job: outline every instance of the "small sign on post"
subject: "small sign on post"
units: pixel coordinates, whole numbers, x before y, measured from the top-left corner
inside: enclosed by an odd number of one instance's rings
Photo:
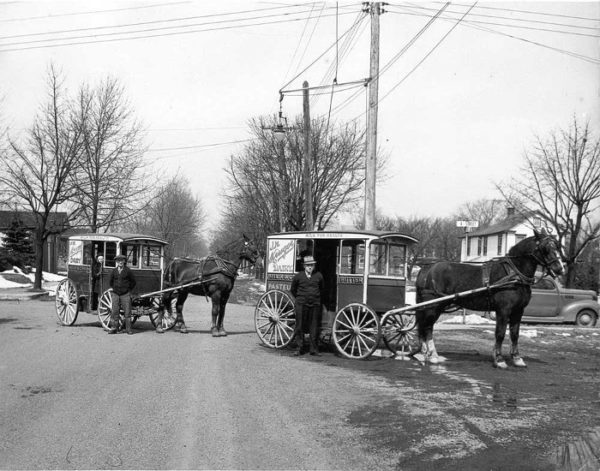
[[[463,227],[468,228],[477,227],[479,226],[479,222],[477,221],[464,221],[460,220],[456,222],[456,227]]]
[[[470,221],[460,220],[456,222],[456,227],[463,227],[465,232],[465,245],[466,249],[465,254],[465,259],[469,258],[468,257],[469,251],[469,239],[468,234],[473,228],[477,228],[479,225],[479,221]]]

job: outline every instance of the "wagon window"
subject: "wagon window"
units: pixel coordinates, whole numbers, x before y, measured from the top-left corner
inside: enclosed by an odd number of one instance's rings
[[[370,245],[370,256],[369,273],[372,274],[382,275],[386,275],[387,261],[387,252],[385,243],[375,242]]]
[[[160,254],[161,252],[160,247],[150,246],[144,246],[142,249],[142,268],[160,268]]]
[[[365,247],[364,242],[353,240],[343,240],[342,243],[341,269],[340,273],[345,274],[364,274],[364,259]]]
[[[405,276],[406,250],[406,245],[401,245],[391,244],[389,247],[389,275],[394,276]]]
[[[105,257],[105,266],[111,267],[115,267],[116,266],[115,261],[114,259],[117,254],[117,251],[116,242],[106,242],[106,245],[105,250],[106,248]]]
[[[139,249],[138,245],[124,244],[121,247],[121,253],[126,256],[127,261],[127,265],[131,268],[138,268],[138,249]]]

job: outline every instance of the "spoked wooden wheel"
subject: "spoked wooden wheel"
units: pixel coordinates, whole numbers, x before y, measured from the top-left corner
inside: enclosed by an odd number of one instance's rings
[[[170,304],[168,308],[164,310],[162,320],[162,326],[164,330],[168,330],[174,327],[176,320],[177,316],[176,309],[176,305],[177,297],[173,296],[168,303]],[[149,314],[150,320],[153,326],[156,327],[159,321],[158,319],[159,315],[158,312],[161,300],[161,298],[152,298],[152,308]]]
[[[337,349],[343,356],[354,359],[363,359],[369,357],[377,347],[380,337],[380,327],[379,320],[376,314],[372,309],[365,305],[360,303],[352,303],[341,309],[335,316],[332,327],[332,339]]]
[[[278,290],[269,290],[258,301],[255,311],[255,326],[257,334],[263,343],[269,347],[274,348],[282,348],[288,345],[291,341],[294,335],[295,323],[294,301],[288,293]]]
[[[413,342],[415,334],[413,331],[417,320],[413,314],[401,313],[395,313],[393,314],[385,314],[381,321],[381,329],[384,342],[387,348],[396,355],[408,355],[411,351],[411,342]]]
[[[55,302],[56,312],[59,319],[63,325],[70,326],[74,324],[77,318],[79,309],[77,291],[73,282],[68,278],[61,281],[56,288]]]
[[[99,320],[104,330],[110,330],[110,324],[112,309],[112,289],[108,289],[102,294],[98,302],[98,307],[97,311]],[[139,316],[137,309],[132,307],[131,320],[131,325],[134,325]],[[118,329],[122,330],[125,324],[125,320],[123,312],[121,310],[119,317],[119,324]]]

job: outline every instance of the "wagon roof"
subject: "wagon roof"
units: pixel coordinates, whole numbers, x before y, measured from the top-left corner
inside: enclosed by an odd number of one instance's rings
[[[406,243],[418,243],[418,239],[408,235],[396,232],[372,230],[368,231],[364,230],[347,230],[343,231],[314,231],[292,232],[278,233],[270,235],[269,238],[297,239],[302,238],[329,239],[365,239],[372,240],[382,238],[396,238],[401,239]]]
[[[168,245],[168,242],[154,236],[142,234],[130,233],[86,233],[70,236],[69,240],[105,241],[120,241],[124,242],[141,241],[148,241],[163,245]]]

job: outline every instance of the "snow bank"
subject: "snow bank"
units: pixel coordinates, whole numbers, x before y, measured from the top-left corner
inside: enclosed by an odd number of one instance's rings
[[[477,314],[470,314],[463,317],[462,315],[457,315],[444,320],[440,323],[453,324],[465,324],[469,325],[484,324],[495,324],[495,322]]]

